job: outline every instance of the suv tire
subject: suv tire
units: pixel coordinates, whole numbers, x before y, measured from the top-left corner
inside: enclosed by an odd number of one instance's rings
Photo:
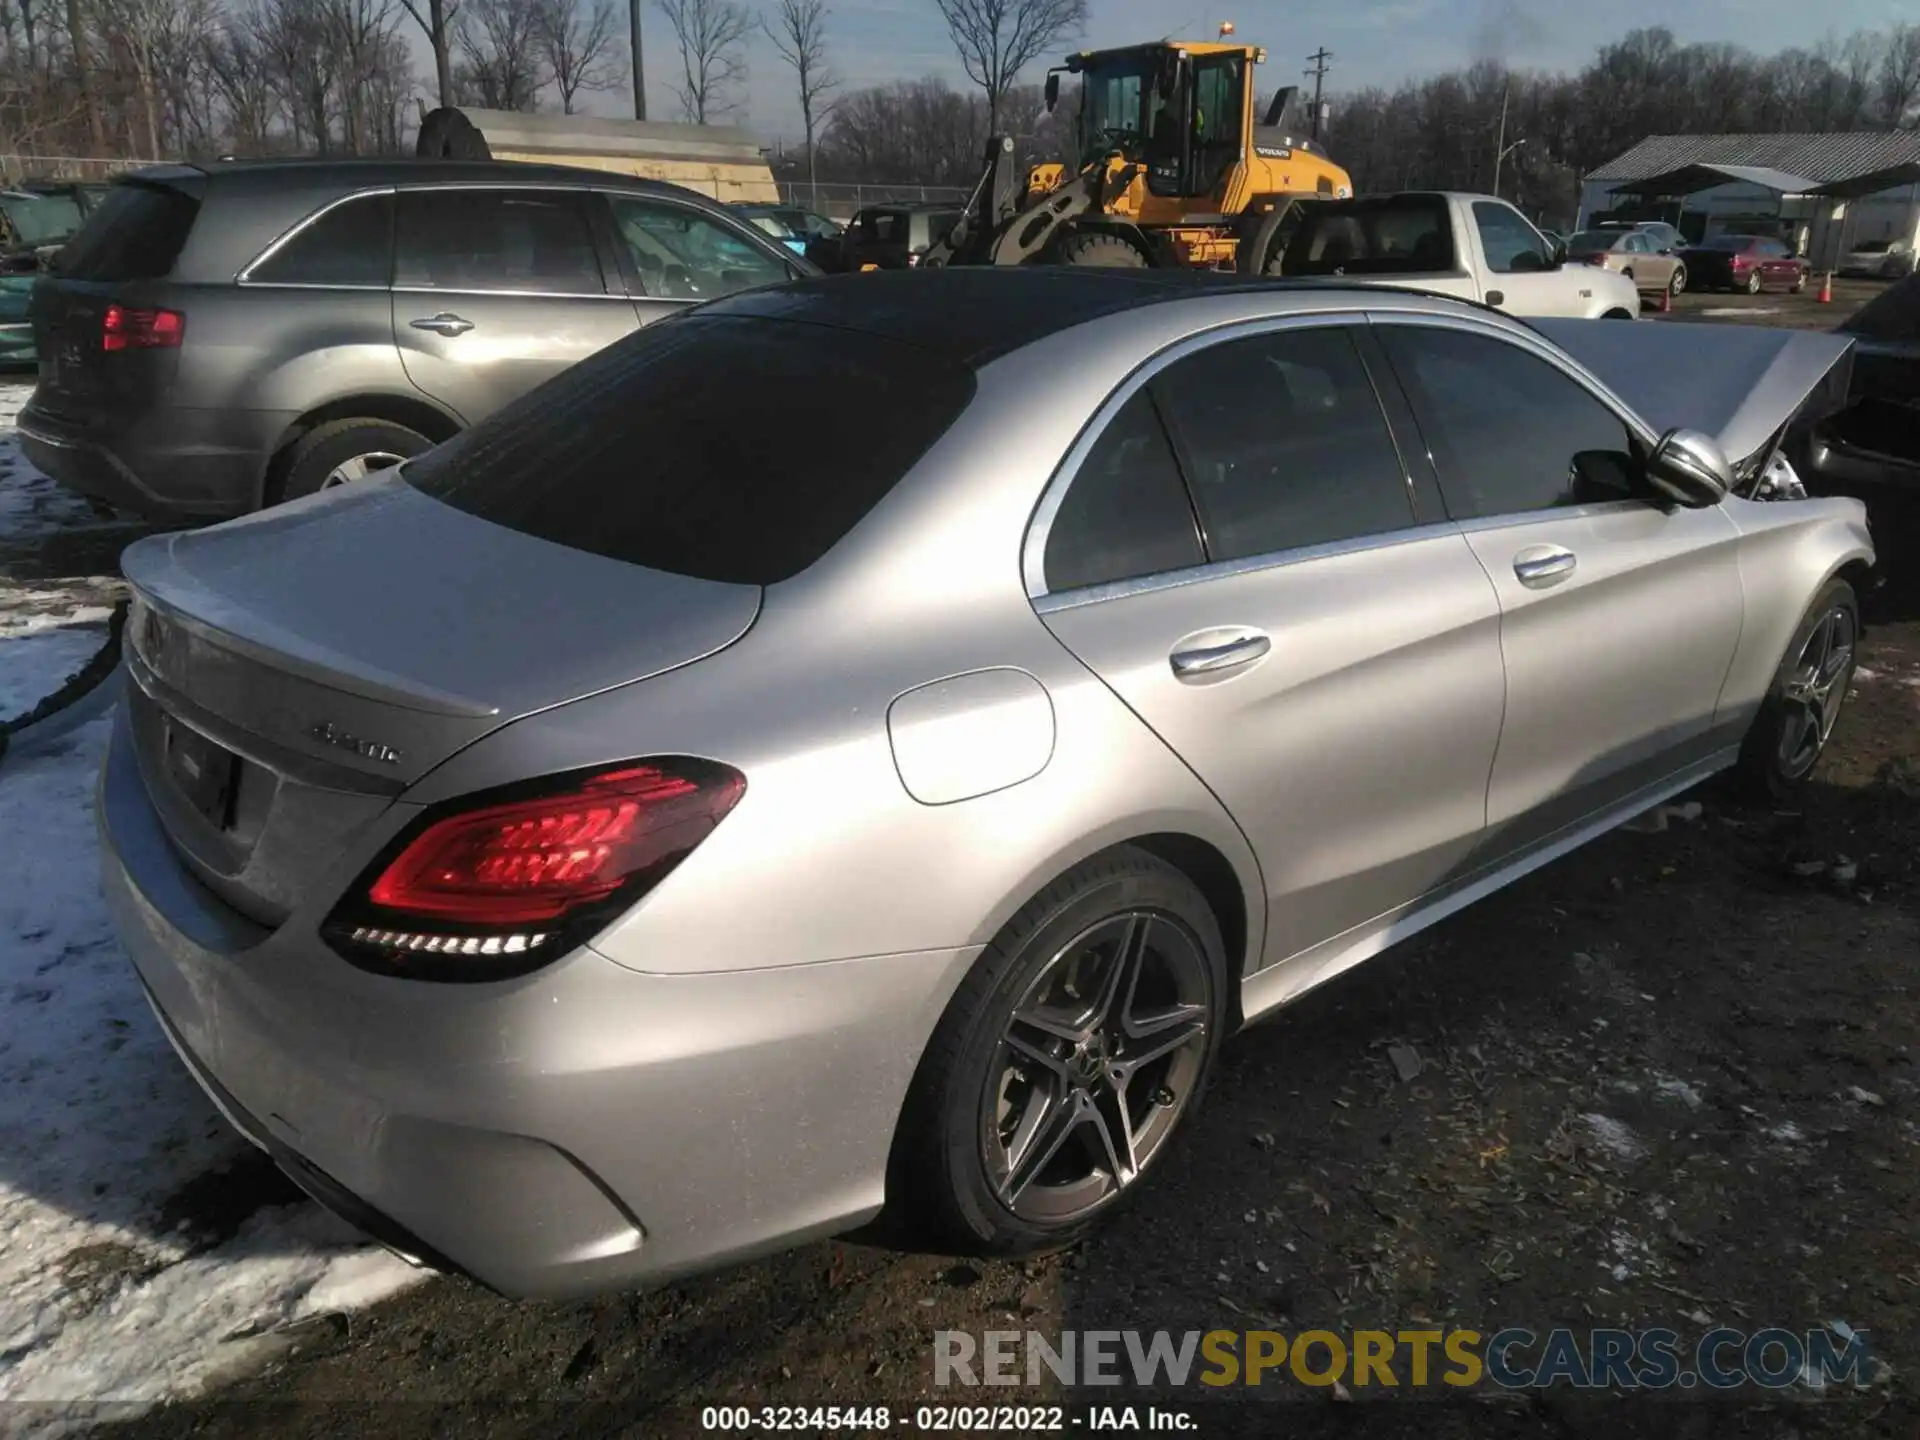
[[[388,421],[352,418],[322,424],[293,444],[280,471],[278,485],[270,484],[265,502],[270,505],[311,495],[331,486],[350,482],[424,452],[433,442],[416,431]]]

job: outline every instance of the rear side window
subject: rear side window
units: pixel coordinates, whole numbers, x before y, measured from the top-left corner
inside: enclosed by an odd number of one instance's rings
[[[127,182],[115,185],[56,257],[54,268],[57,275],[84,281],[129,281],[161,278],[170,273],[195,222],[200,206],[194,197],[167,186]]]
[[[1192,491],[1213,560],[1230,560],[1357,538],[1408,527],[1414,523],[1411,493],[1384,414],[1351,335],[1342,327],[1274,333],[1223,343],[1173,365],[1155,382],[1187,458]]]
[[[1181,471],[1148,390],[1142,389],[1127,401],[1101,434],[1076,473],[1048,532],[1044,558],[1045,582],[1051,593],[1199,566],[1205,559]]]
[[[1320,202],[1299,206],[1300,221],[1287,245],[1281,269],[1285,275],[1384,274],[1453,269],[1455,261],[1451,221],[1445,199],[1435,196],[1412,196],[1380,201]]]
[[[353,198],[332,207],[288,239],[284,245],[249,270],[247,278],[254,283],[373,288],[384,288],[389,284],[392,265],[393,199],[390,193]]]
[[[970,369],[905,343],[821,326],[691,313],[650,326],[594,355],[405,467],[406,483],[469,514],[554,543],[667,572],[717,581],[768,586],[811,566],[866,516],[961,414],[975,390]]]
[[[398,231],[394,283],[397,287],[472,292],[524,292],[592,295],[606,293],[604,275],[589,223],[586,196],[577,192],[516,190],[429,190],[401,192],[398,204]]]

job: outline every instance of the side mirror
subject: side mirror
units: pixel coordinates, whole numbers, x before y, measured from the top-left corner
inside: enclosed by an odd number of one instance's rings
[[[1551,242],[1551,252],[1552,264],[1557,268],[1565,264],[1568,257],[1568,247],[1564,240],[1556,239]]]
[[[1733,486],[1732,468],[1718,442],[1697,430],[1673,429],[1661,437],[1648,462],[1645,476],[1656,492],[1687,508],[1707,508],[1721,502]]]
[[[1045,109],[1050,114],[1056,109],[1060,92],[1060,79],[1057,72],[1050,72],[1046,78],[1044,88]]]

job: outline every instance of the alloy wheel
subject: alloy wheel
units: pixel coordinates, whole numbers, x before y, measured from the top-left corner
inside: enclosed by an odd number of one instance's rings
[[[1855,622],[1852,610],[1841,604],[1830,608],[1808,636],[1782,690],[1784,713],[1780,731],[1779,756],[1782,771],[1795,780],[1809,772],[1825,747],[1844,699],[1854,662]]]
[[[373,473],[389,468],[401,462],[405,457],[389,451],[372,451],[343,460],[331,469],[321,483],[321,490],[364,480]]]
[[[1052,1225],[1068,1224],[1111,1202],[1140,1176],[1172,1134],[1198,1087],[1207,1053],[1213,979],[1200,942],[1183,924],[1162,912],[1140,910],[1107,917],[1086,929],[1053,955],[1014,1008],[989,1071],[981,1108],[982,1153],[989,1181],[1001,1202],[1022,1219]]]
[[[1687,273],[1684,265],[1675,267],[1669,282],[1669,294],[1676,296],[1685,292],[1687,281]]]

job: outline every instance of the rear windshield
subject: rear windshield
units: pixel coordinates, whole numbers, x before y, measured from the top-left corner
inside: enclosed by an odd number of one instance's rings
[[[170,187],[128,182],[115,185],[54,260],[55,274],[83,281],[117,281],[155,279],[170,273],[194,223],[200,203],[191,196]]]
[[[1736,252],[1744,251],[1755,242],[1752,236],[1720,235],[1705,241],[1701,248],[1709,250]]]
[[[676,574],[735,583],[773,585],[808,568],[857,525],[957,418],[974,393],[971,369],[913,346],[841,329],[770,320],[693,314],[655,324],[609,347],[405,467],[403,477],[412,487],[478,517],[561,545]]]
[[[1857,244],[1854,248],[1855,253],[1879,253],[1888,252],[1891,247],[1891,242],[1886,240],[1869,240]]]
[[[1284,253],[1281,270],[1284,275],[1385,274],[1450,270],[1455,266],[1451,222],[1443,197],[1418,197],[1379,201],[1339,202],[1312,201],[1299,205],[1300,221]]]
[[[1569,250],[1609,250],[1624,237],[1622,231],[1593,230],[1577,233],[1567,241]]]

